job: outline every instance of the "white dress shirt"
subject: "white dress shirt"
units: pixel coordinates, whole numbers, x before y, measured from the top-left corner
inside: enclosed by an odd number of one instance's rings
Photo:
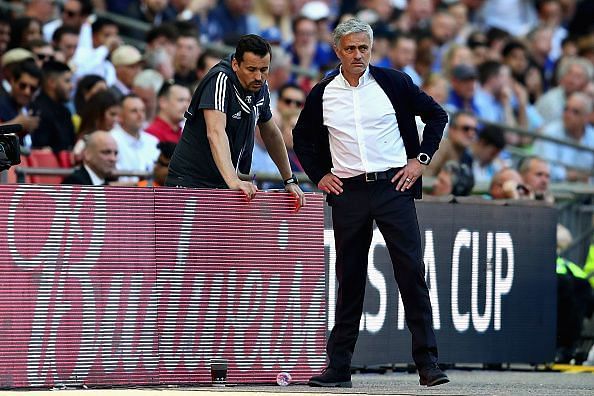
[[[326,86],[323,96],[323,124],[328,127],[330,148],[334,166],[332,170],[333,174],[341,178],[353,177],[368,172],[384,171],[391,168],[405,166],[407,162],[407,158],[403,141],[400,133],[395,111],[388,97],[367,69],[364,74],[360,77],[358,86],[352,87],[342,75],[342,71]]]
[[[87,171],[92,181],[92,185],[96,186],[97,185],[104,185],[105,183],[105,179],[102,178],[97,175],[90,167],[85,164],[83,166]]]
[[[139,137],[137,138],[124,131],[120,125],[116,125],[111,131],[111,134],[117,142],[118,150],[118,155],[116,167],[119,170],[149,172],[153,170],[154,164],[160,155],[160,151],[157,147],[159,140],[154,136],[144,131],[140,131]],[[138,177],[120,177],[120,181],[137,181]]]

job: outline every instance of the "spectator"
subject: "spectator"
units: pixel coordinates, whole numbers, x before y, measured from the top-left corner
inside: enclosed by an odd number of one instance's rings
[[[455,35],[456,27],[455,29],[456,21],[453,16],[446,11],[439,11],[432,16],[430,30],[433,41],[433,50],[434,62],[432,66],[432,72],[442,72],[442,62],[445,54],[449,48]]]
[[[52,44],[55,49],[64,56],[64,62],[68,64],[73,58],[77,48],[79,44],[79,35],[78,31],[74,28],[66,26],[61,26],[55,30],[52,36]]]
[[[116,81],[110,88],[117,98],[121,100],[125,96],[131,93],[134,79],[140,72],[142,69],[142,56],[139,50],[132,46],[128,45],[123,45],[114,50],[111,56],[111,61],[115,69],[116,77]]]
[[[158,94],[158,113],[154,120],[145,131],[157,137],[161,141],[171,141],[177,143],[181,136],[182,129],[181,124],[184,119],[184,115],[190,104],[191,96],[189,89],[182,85],[166,81],[161,88]]]
[[[145,66],[146,68],[154,70],[160,74],[162,79],[167,80],[173,80],[175,72],[174,63],[174,58],[168,54],[166,49],[162,48],[158,48],[145,53]]]
[[[64,59],[62,58],[56,58],[56,53],[53,47],[47,42],[43,40],[39,39],[37,40],[33,40],[27,43],[26,48],[32,52],[35,56],[37,65],[40,69],[44,63],[50,60],[57,60],[63,63]]]
[[[116,80],[114,65],[107,59],[111,52],[117,48],[120,44],[119,29],[116,23],[104,17],[99,17],[92,23],[92,48],[87,48],[79,45],[75,54],[72,62],[76,70],[77,79],[88,74],[95,74],[104,78],[108,86],[112,86]]]
[[[531,63],[528,50],[522,42],[512,40],[505,45],[502,51],[502,62],[510,68],[513,79],[525,87],[528,94],[529,103],[533,103],[541,96],[544,89],[542,77],[537,66]]]
[[[439,147],[428,166],[424,174],[430,176],[436,176],[447,161],[451,160],[465,164],[470,167],[472,166],[472,158],[469,150],[471,145],[476,137],[477,127],[477,120],[472,113],[462,111],[453,115],[449,125],[447,137],[442,140]]]
[[[113,174],[115,170],[118,152],[117,143],[110,133],[105,131],[95,131],[87,136],[87,141],[83,153],[83,159],[82,166],[63,180],[62,184],[89,185],[105,185],[114,179]]]
[[[196,68],[196,81],[194,85],[197,86],[210,69],[215,65],[221,61],[221,57],[211,50],[207,50],[202,52],[198,58]],[[191,89],[193,93],[196,89]]]
[[[127,17],[156,26],[169,21],[175,20],[176,15],[173,9],[168,7],[169,0],[138,0],[130,3],[126,13]],[[138,40],[145,40],[145,33],[135,28],[127,28],[122,30],[122,34],[125,36],[134,38]]]
[[[497,61],[486,61],[478,67],[480,86],[476,92],[474,101],[479,117],[489,121],[517,127],[528,128],[527,111],[527,104],[528,98],[525,89],[519,84],[514,84],[510,77],[510,68]],[[512,101],[516,100],[516,106],[517,118]]]
[[[434,12],[434,2],[431,0],[409,0],[407,6],[404,11],[398,19],[396,25],[399,30],[406,32],[411,32],[415,30],[420,30],[428,28],[430,24],[430,19]]]
[[[255,16],[251,14],[253,6],[253,0],[221,0],[208,14],[206,26],[206,34],[209,40],[213,42],[222,42],[230,44],[244,34],[257,34],[259,31],[259,23]]]
[[[269,69],[268,77],[267,81],[270,93],[270,106],[272,110],[277,107],[277,102],[280,89],[290,81],[291,73],[291,56],[282,48],[274,45],[271,49],[271,59]]]
[[[561,4],[559,0],[538,0],[536,4],[539,20],[541,24],[552,29],[553,34],[551,43],[552,47],[549,56],[553,61],[558,59],[561,55],[561,42],[567,37],[568,33],[567,29],[562,26],[563,18]]]
[[[396,34],[391,42],[388,54],[389,64],[385,65],[386,67],[390,67],[404,72],[409,75],[416,85],[421,85],[423,80],[414,68],[416,57],[417,44],[415,38],[409,34],[401,33],[403,34]]]
[[[162,75],[156,71],[151,69],[146,69],[142,71],[135,77],[132,88],[132,92],[144,101],[147,125],[143,125],[143,129],[152,122],[156,114],[157,108],[157,94],[162,86],[164,81]]]
[[[550,57],[552,46],[553,30],[546,26],[538,26],[532,31],[527,36],[528,47],[530,51],[532,62],[536,64],[541,72],[545,88],[548,88],[553,76],[554,61]]]
[[[11,86],[11,90],[9,94],[0,96],[0,123],[5,124],[19,124],[23,125],[23,130],[20,137],[22,145],[29,148],[31,147],[31,136],[28,134],[37,129],[40,120],[38,115],[34,115],[30,107],[33,101],[35,95],[40,85],[42,75],[40,70],[31,59],[18,64],[18,66],[13,72],[10,82]]]
[[[46,23],[52,19],[56,11],[56,2],[52,0],[28,0],[23,2],[25,7],[24,15],[30,17],[38,18],[41,23]]]
[[[89,99],[98,92],[108,89],[107,85],[102,77],[90,74],[84,77],[78,81],[74,97],[74,108],[76,113],[73,117],[73,121],[75,126],[75,130],[77,134],[80,129],[80,115],[85,107]]]
[[[461,64],[453,68],[450,82],[451,86],[446,105],[446,108],[451,111],[460,111],[462,110],[470,112],[474,114],[478,114],[478,109],[475,96],[476,83],[478,75],[477,71],[473,66]]]
[[[189,87],[196,82],[196,70],[197,62],[202,50],[200,43],[196,35],[188,32],[182,34],[177,38],[176,45],[176,49],[174,61],[174,71],[175,69],[174,79],[177,84],[184,85]]]
[[[518,166],[518,170],[522,177],[525,184],[534,192],[536,200],[543,200],[550,203],[554,203],[554,197],[549,189],[550,185],[550,168],[548,162],[537,156],[530,156],[522,158]]]
[[[117,142],[118,150],[118,158],[116,167],[120,170],[147,172],[152,172],[154,164],[159,154],[157,147],[158,139],[154,136],[144,131],[143,127],[146,119],[145,114],[145,106],[142,100],[138,96],[132,95],[128,95],[123,98],[121,108],[120,123],[111,130],[112,135]],[[122,181],[138,181],[138,177],[127,177],[119,179]]]
[[[471,66],[475,65],[474,60],[474,55],[471,49],[465,45],[457,44],[452,44],[448,49],[444,55],[441,74],[451,78],[452,69],[456,66],[463,64]]]
[[[8,47],[9,49],[25,47],[26,43],[32,40],[42,38],[41,29],[41,23],[36,19],[31,17],[23,16],[24,17],[19,17],[13,20],[11,26],[11,39]]]
[[[486,36],[483,32],[479,30],[475,30],[469,34],[466,44],[471,50],[473,54],[474,62],[475,65],[478,65],[489,59],[489,48],[488,41]]]
[[[3,79],[0,88],[0,96],[11,92],[11,88],[10,81],[12,78],[14,69],[18,68],[20,63],[27,60],[35,60],[34,54],[29,51],[22,48],[16,48],[8,51],[3,55],[1,59],[2,73]]]
[[[495,199],[533,199],[534,196],[530,189],[524,185],[521,175],[515,170],[511,168],[504,168],[495,174],[491,181],[489,192],[490,198]]]
[[[290,0],[255,0],[254,14],[257,18],[259,22],[259,26],[262,30],[276,27],[281,35],[281,42],[284,43],[292,41],[291,18],[291,11],[289,6]]]
[[[576,92],[569,96],[565,105],[562,119],[547,124],[543,129],[543,135],[567,140],[594,149],[594,127],[588,123],[588,118],[592,110],[592,100],[587,94]],[[551,168],[551,177],[553,181],[576,181],[587,182],[590,176],[590,172],[594,167],[594,153],[551,142],[539,140],[535,144],[535,152],[539,153],[544,159],[555,162]]]
[[[91,97],[81,111],[81,124],[78,132],[79,138],[96,130],[104,130],[109,131],[114,127],[118,119],[121,109],[121,102],[113,92],[109,90],[100,90]]]
[[[11,28],[10,23],[8,19],[0,15],[0,57],[4,55],[4,53],[8,50],[11,36]]]
[[[430,195],[437,196],[445,196],[451,194],[457,196],[466,196],[470,194],[474,185],[474,179],[471,169],[465,164],[461,164],[456,161],[447,161],[437,175],[431,188]]]
[[[154,27],[147,32],[145,40],[147,44],[146,52],[149,53],[161,49],[165,50],[169,57],[174,57],[176,50],[176,41],[179,36],[179,32],[173,23],[164,23]]]
[[[72,116],[65,104],[68,102],[72,88],[72,73],[70,69],[66,64],[54,61],[48,61],[43,65],[42,91],[32,104],[32,108],[40,114],[40,123],[38,129],[32,133],[32,147],[37,148],[50,147],[55,152],[72,149],[75,140],[74,127],[72,121]]]
[[[481,131],[477,139],[471,144],[470,151],[473,159],[472,164],[472,170],[475,183],[481,183],[488,184],[497,172],[504,168],[506,165],[499,156],[502,151],[505,147],[506,143],[503,130],[499,127],[494,125],[487,125]]]
[[[92,49],[93,47],[91,20],[91,16],[93,13],[93,4],[91,0],[64,0],[60,17],[48,23],[43,26],[43,35],[45,40],[49,42],[55,40],[53,36],[58,28],[65,27],[69,28],[71,32],[75,32],[78,37],[77,47],[79,46],[88,49]]]
[[[168,173],[169,164],[174,152],[177,143],[169,142],[159,142],[156,148],[160,151],[159,156],[153,167],[153,175],[152,180],[140,180],[137,185],[140,187],[161,187],[165,185]]]
[[[551,89],[541,96],[536,103],[536,109],[542,117],[545,124],[547,124],[562,117],[566,99],[574,92],[583,92],[589,83],[594,77],[594,67],[587,59],[579,58],[568,58],[561,61],[558,72],[559,86]]]
[[[431,73],[423,82],[422,89],[429,95],[437,102],[441,105],[443,105],[446,103],[448,96],[449,84],[447,79],[442,75],[438,73]]]

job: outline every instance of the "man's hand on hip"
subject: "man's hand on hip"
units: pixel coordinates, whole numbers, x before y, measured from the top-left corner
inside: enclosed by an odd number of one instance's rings
[[[403,191],[410,189],[412,186],[422,174],[426,167],[426,165],[422,165],[416,158],[412,158],[407,160],[407,165],[397,172],[395,176],[391,180],[392,183],[396,185],[396,190]]]
[[[305,196],[299,185],[295,183],[293,183],[285,185],[285,190],[290,193],[295,197],[295,208],[298,212],[298,210],[307,203],[306,202]]]
[[[318,184],[318,188],[323,191],[332,194],[338,195],[343,192],[342,187],[343,183],[338,177],[331,173],[327,173],[320,181]]]
[[[237,179],[234,183],[230,184],[229,187],[232,190],[237,190],[242,192],[246,197],[247,201],[251,201],[255,196],[258,190],[257,186],[250,182]]]

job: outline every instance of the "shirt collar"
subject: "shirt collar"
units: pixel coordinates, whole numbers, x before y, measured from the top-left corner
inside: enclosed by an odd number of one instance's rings
[[[92,184],[95,185],[104,185],[105,183],[105,179],[100,178],[90,167],[85,164],[83,166],[87,171],[92,181]]]
[[[371,75],[369,70],[369,66],[368,66],[361,77],[359,79],[359,83],[357,87],[361,87],[367,83],[371,80]],[[344,76],[342,72],[342,65],[340,65],[340,70],[339,74],[340,80],[344,85],[346,87],[353,88],[357,88],[351,86]]]

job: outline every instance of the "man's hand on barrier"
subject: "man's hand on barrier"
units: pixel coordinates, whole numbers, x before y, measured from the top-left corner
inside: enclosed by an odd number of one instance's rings
[[[292,183],[285,186],[285,190],[290,193],[295,197],[295,208],[297,212],[302,206],[304,206],[306,203],[305,195],[297,183]]]
[[[242,192],[246,197],[247,201],[251,201],[255,196],[258,190],[257,186],[250,182],[237,179],[233,184],[229,185],[230,190],[237,190]]]

